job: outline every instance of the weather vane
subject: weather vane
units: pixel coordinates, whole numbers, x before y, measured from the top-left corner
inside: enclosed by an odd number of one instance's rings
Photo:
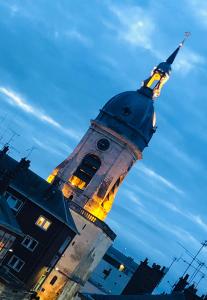
[[[180,46],[181,48],[184,44],[187,38],[189,38],[189,37],[191,34],[191,32],[185,32],[184,34],[184,38],[182,42],[181,41]]]

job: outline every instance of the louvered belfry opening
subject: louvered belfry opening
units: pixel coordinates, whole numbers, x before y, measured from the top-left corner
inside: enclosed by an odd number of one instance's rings
[[[84,189],[89,183],[101,165],[101,161],[100,161],[99,157],[93,154],[87,154],[83,159],[79,166],[78,167],[69,180],[71,184],[81,189]]]

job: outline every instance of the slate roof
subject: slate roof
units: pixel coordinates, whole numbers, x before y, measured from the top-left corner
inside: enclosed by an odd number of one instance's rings
[[[57,188],[48,183],[48,182],[29,169],[25,169],[27,170],[22,170],[20,174],[16,178],[11,181],[10,186],[12,188],[43,209],[48,212],[66,225],[75,232],[78,233],[78,232],[70,212],[66,207],[65,199],[61,191]],[[10,170],[14,170],[18,163],[16,160],[5,154],[0,160],[0,172],[5,169]]]
[[[151,295],[101,295],[85,294],[81,295],[81,299],[92,300],[184,300],[186,299],[184,294],[182,293],[175,293],[177,294]]]
[[[5,228],[10,231],[18,235],[23,235],[23,234],[8,204],[4,196],[0,196],[0,226]]]

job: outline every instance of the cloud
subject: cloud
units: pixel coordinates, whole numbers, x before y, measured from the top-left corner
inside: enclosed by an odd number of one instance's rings
[[[143,206],[138,196],[136,195],[135,194],[135,193],[127,189],[123,189],[122,192],[127,198],[128,199],[129,199],[136,204],[142,207],[143,207]]]
[[[188,5],[189,4],[192,11],[192,16],[194,16],[198,22],[200,24],[205,28],[207,28],[207,2],[204,0],[187,0]]]
[[[138,6],[117,6],[112,5],[109,8],[113,14],[117,17],[119,23],[116,27],[117,29],[118,39],[123,40],[132,45],[142,47],[148,50],[152,50],[152,46],[151,42],[152,40],[152,36],[155,30],[155,24],[152,19],[143,9]]]
[[[200,215],[188,214],[188,218],[190,219],[198,225],[205,231],[207,232],[207,223],[205,223],[202,219]]]
[[[144,208],[144,207],[137,193],[139,194],[139,193],[148,198],[149,198],[175,213],[187,219],[191,222],[192,222],[198,226],[203,230],[207,232],[207,223],[203,220],[201,216],[193,213],[180,207],[166,199],[163,200],[161,197],[157,197],[157,196],[133,184],[127,184],[127,188],[128,187],[133,191],[128,191],[130,190],[124,188],[123,193],[142,208]],[[135,192],[133,192],[134,189]]]
[[[75,140],[79,140],[81,135],[77,132],[71,129],[63,127],[60,123],[55,120],[48,115],[43,112],[42,111],[42,110],[35,107],[30,104],[24,99],[18,95],[13,91],[9,89],[4,87],[0,87],[0,93],[7,97],[2,98],[7,101],[9,104],[17,107],[26,113],[29,114],[33,115],[34,117],[47,124],[58,129],[59,130],[63,133],[67,135],[71,138]]]
[[[48,152],[58,155],[62,157],[64,157],[64,153],[63,153],[60,151],[59,151],[54,147],[46,143],[44,142],[46,141],[43,142],[38,139],[34,137],[33,136],[33,141],[34,141],[36,145],[45,150]]]
[[[183,52],[179,53],[179,55],[176,60],[173,66],[174,69],[178,71],[179,71],[180,74],[185,75],[189,73],[192,69],[202,65],[205,63],[205,59],[199,54],[193,51],[186,48]]]
[[[162,183],[165,187],[169,188],[179,194],[182,195],[184,194],[184,192],[171,182],[162,176],[157,173],[153,170],[147,167],[142,163],[139,163],[139,166],[135,167],[147,176],[152,179],[156,181],[157,182]]]
[[[119,23],[114,26],[110,24],[111,29],[116,32],[118,39],[125,41],[129,45],[136,47],[140,47],[150,51],[153,56],[160,60],[162,60],[166,57],[166,53],[160,48],[160,44],[154,37],[162,34],[163,29],[159,27],[157,22],[154,20],[154,16],[153,12],[148,9],[144,9],[138,6],[120,5],[118,6],[113,5],[109,6],[110,10],[117,19]],[[185,50],[180,52],[173,66],[174,69],[179,71],[179,74],[186,75],[193,69],[204,64],[206,60],[200,54],[193,51],[185,47]],[[201,10],[200,14],[202,14],[207,26],[207,6],[205,3],[205,9]],[[166,36],[166,42],[168,39]]]
[[[82,34],[79,30],[75,29],[70,29],[72,30],[67,30],[64,32],[64,36],[69,38],[72,39],[76,40],[84,45],[88,47],[92,45],[92,41],[85,35]]]

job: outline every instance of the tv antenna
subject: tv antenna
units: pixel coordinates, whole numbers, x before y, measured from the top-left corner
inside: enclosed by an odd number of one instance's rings
[[[27,152],[26,159],[30,158],[28,157],[32,155],[30,154],[34,153],[32,152],[39,149],[38,148],[34,146],[33,146],[25,151]]]

